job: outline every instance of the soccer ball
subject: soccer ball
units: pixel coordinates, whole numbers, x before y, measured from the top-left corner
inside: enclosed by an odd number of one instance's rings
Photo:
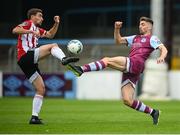
[[[73,40],[69,41],[69,42],[67,46],[67,49],[69,53],[74,54],[76,55],[81,53],[83,49],[83,45],[82,45],[81,41],[77,40]]]

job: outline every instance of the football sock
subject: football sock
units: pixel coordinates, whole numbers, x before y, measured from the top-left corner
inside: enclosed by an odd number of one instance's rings
[[[98,61],[89,63],[90,64],[85,64],[85,65],[81,67],[83,71],[84,72],[97,71],[102,70],[106,67],[105,63],[101,60]]]
[[[141,101],[135,100],[134,100],[132,105],[131,108],[135,109],[135,110],[149,114],[151,114],[153,111],[153,109],[147,106],[143,103]]]
[[[38,116],[39,112],[40,112],[43,101],[43,96],[36,94],[34,97],[33,101],[32,114],[34,116]]]
[[[64,52],[58,47],[54,47],[51,49],[51,53],[52,55],[60,60],[62,60],[65,56]]]

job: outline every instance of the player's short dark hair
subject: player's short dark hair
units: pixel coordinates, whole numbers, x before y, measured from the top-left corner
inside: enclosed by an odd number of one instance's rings
[[[27,14],[27,18],[30,19],[32,15],[36,15],[38,12],[42,13],[42,10],[38,8],[32,8],[28,10]]]
[[[151,23],[153,26],[153,20],[151,18],[145,17],[144,16],[140,18],[140,22],[143,21]]]

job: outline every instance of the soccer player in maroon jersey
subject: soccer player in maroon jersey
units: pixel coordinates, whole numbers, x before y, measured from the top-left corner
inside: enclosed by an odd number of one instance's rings
[[[120,30],[122,26],[122,22],[119,21],[115,22],[114,31],[114,37],[116,44],[124,44],[128,45],[131,49],[128,57],[119,56],[115,57],[106,57],[98,61],[90,63],[80,67],[75,65],[71,64],[68,65],[69,69],[71,70],[78,76],[85,72],[97,71],[102,70],[107,67],[121,71],[123,74],[121,91],[122,93],[122,97],[124,104],[138,111],[143,112],[152,116],[153,120],[153,124],[157,125],[158,124],[159,116],[159,110],[155,109],[152,108],[146,105],[142,102],[138,100],[134,99],[135,89],[136,84],[140,77],[140,75],[143,71],[144,70],[145,62],[148,58],[152,51],[156,49],[159,49],[161,53],[159,58],[157,59],[157,63],[163,63],[167,54],[167,50],[166,48],[160,40],[156,36],[152,35],[153,21],[149,18],[145,17],[141,17],[139,23],[139,35],[134,35],[125,37],[121,37]]]
[[[50,30],[46,31],[45,29],[41,28],[40,27],[43,21],[43,14],[41,9],[35,8],[31,8],[27,13],[27,15],[28,19],[14,28],[12,32],[14,34],[20,35],[18,37],[17,50],[17,54],[18,64],[26,76],[32,84],[34,87],[36,91],[36,93],[33,100],[32,111],[32,116],[29,123],[32,124],[42,124],[41,120],[38,116],[43,102],[43,98],[45,91],[45,87],[40,71],[38,67],[38,61],[39,61],[45,58],[50,55],[52,55],[58,59],[59,59],[62,64],[62,65],[66,65],[71,62],[75,62],[79,60],[79,58],[70,57],[66,57],[64,53],[59,47],[57,43],[48,44],[38,47],[38,39],[41,38],[53,38],[55,35],[58,29],[60,21],[60,17],[58,16],[54,16],[54,24]]]

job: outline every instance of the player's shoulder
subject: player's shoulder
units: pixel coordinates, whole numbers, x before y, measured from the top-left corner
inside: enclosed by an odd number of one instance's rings
[[[155,43],[161,44],[161,40],[157,37],[159,36],[153,35],[152,35],[150,39],[151,44],[153,42],[157,42]]]
[[[158,36],[155,35],[151,35],[150,40],[159,40]]]
[[[150,44],[154,49],[155,47],[155,49],[159,47],[159,45],[163,44],[162,43],[159,38],[155,35],[152,35],[150,39]]]
[[[24,20],[19,26],[25,27],[30,26],[32,25],[32,21],[30,20]]]

